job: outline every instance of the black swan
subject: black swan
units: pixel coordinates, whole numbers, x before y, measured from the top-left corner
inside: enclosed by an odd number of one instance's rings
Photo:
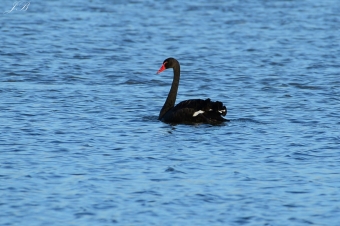
[[[227,110],[223,103],[218,101],[214,102],[209,99],[204,100],[200,99],[196,99],[186,100],[181,102],[175,106],[175,103],[179,84],[180,76],[180,67],[179,62],[173,58],[169,58],[163,61],[161,68],[157,71],[157,75],[168,68],[173,68],[174,75],[172,84],[167,98],[160,112],[158,119],[168,123],[207,123],[212,124],[221,123],[229,120],[221,117],[227,115]]]

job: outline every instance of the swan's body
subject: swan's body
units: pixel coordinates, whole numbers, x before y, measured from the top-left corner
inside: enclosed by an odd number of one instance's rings
[[[180,67],[179,62],[173,58],[169,58],[164,61],[162,66],[157,73],[157,74],[169,68],[173,68],[174,76],[170,91],[166,100],[160,112],[158,119],[169,123],[208,123],[213,124],[228,121],[221,116],[227,115],[227,110],[223,103],[218,101],[214,102],[209,99],[204,100],[200,99],[194,99],[183,101],[175,106],[180,76]]]

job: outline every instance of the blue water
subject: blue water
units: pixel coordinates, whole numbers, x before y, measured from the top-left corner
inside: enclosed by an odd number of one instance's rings
[[[256,225],[340,225],[340,5],[338,0],[312,0],[290,1],[286,0],[222,1],[114,1],[95,0],[89,1],[33,1],[14,6],[14,1],[4,0],[0,5],[0,225]],[[176,57],[181,64],[182,74],[177,101],[195,98],[208,98],[221,101],[227,106],[229,122],[219,126],[203,125],[169,125],[156,120],[168,93],[172,79],[172,71],[155,74],[166,57]]]

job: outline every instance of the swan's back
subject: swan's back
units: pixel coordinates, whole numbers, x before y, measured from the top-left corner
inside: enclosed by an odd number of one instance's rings
[[[200,99],[192,99],[190,100],[182,101],[174,107],[167,112],[165,114],[161,120],[171,123],[219,123],[228,121],[221,116],[227,115],[227,110],[223,103],[218,101],[214,102],[209,99],[204,100]]]

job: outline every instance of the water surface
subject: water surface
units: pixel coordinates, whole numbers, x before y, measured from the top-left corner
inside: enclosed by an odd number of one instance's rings
[[[52,1],[30,2],[26,11],[18,6],[12,11],[1,15],[0,50],[0,190],[0,225],[257,225],[337,225],[340,220],[340,137],[339,106],[340,6],[336,0],[321,1],[223,1],[209,2],[201,0],[185,3],[181,1]],[[209,98],[222,101],[228,108],[230,122],[219,126],[203,125],[169,125],[156,120],[172,82],[172,72],[168,70],[159,75],[155,74],[166,57],[175,57],[180,61],[182,73],[177,101],[193,98]],[[0,6],[0,12],[10,11],[14,2],[6,0]]]

